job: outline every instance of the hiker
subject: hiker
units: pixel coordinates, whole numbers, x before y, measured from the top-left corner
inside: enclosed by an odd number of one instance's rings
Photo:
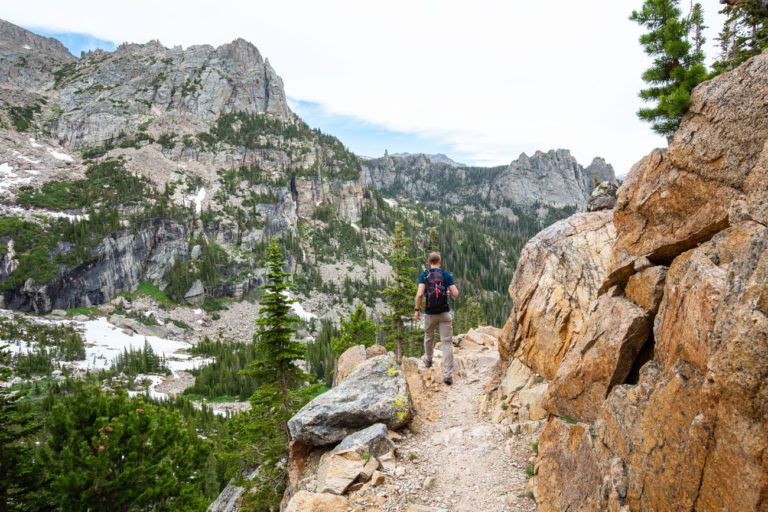
[[[455,298],[459,296],[459,292],[450,273],[441,269],[441,255],[437,252],[431,252],[428,257],[429,268],[420,275],[417,293],[415,299],[415,319],[420,320],[422,298],[426,297],[426,307],[424,311],[424,339],[425,357],[424,362],[427,368],[431,368],[435,342],[434,335],[435,328],[438,328],[441,341],[441,349],[443,356],[443,382],[450,386],[453,382],[452,374],[453,364],[452,321],[448,299],[450,295]]]

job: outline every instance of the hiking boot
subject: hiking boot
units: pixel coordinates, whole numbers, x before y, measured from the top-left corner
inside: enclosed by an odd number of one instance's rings
[[[430,360],[426,360],[425,359],[424,364],[426,368],[431,368],[432,366],[432,361]]]
[[[452,385],[453,381],[452,377],[448,376],[449,377],[445,377],[443,382],[447,385],[450,386]]]

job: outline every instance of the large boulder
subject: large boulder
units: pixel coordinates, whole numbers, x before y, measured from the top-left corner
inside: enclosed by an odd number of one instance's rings
[[[554,378],[560,363],[569,347],[583,330],[587,310],[595,298],[607,270],[615,234],[609,210],[591,213],[581,213],[556,223],[539,233],[527,243],[522,252],[509,292],[513,300],[513,311],[501,340],[500,354],[516,354],[535,372],[549,379]]]
[[[388,354],[369,359],[360,364],[348,377],[337,386],[311,401],[289,420],[288,427],[292,440],[312,446],[323,446],[337,443],[350,434],[378,423],[382,423],[392,430],[403,428],[412,418],[412,404],[407,384],[402,370],[396,362],[394,356]]]
[[[587,210],[591,212],[593,211],[608,210],[613,209],[616,203],[616,199],[619,186],[616,181],[604,181],[599,183],[592,192],[588,202]]]
[[[538,365],[536,353],[545,352],[560,365],[549,387],[548,408],[552,415],[540,439],[536,483],[539,510],[600,510],[630,512],[650,510],[732,511],[745,512],[768,510],[768,466],[765,453],[768,440],[768,188],[768,53],[763,53],[734,71],[698,86],[692,97],[691,109],[667,150],[657,150],[635,166],[621,188],[614,216],[617,237],[611,253],[610,271],[591,307],[561,307],[553,321],[581,317],[581,331],[563,350],[563,358],[551,350],[559,344],[537,338],[535,330],[522,323],[511,328],[519,340],[524,361]],[[580,277],[580,262],[564,261],[560,265]],[[536,327],[535,321],[520,317],[520,304],[515,301],[517,319]],[[544,270],[524,268],[517,271],[535,276]],[[526,335],[538,345],[525,350]],[[573,424],[573,416],[588,422]]]
[[[348,450],[354,450],[364,456],[366,455],[376,457],[395,451],[395,445],[389,437],[389,433],[385,424],[378,423],[367,428],[349,435],[331,451],[333,453]]]
[[[610,280],[605,289],[614,284],[623,284],[632,272],[633,261],[644,256],[655,262],[669,262],[681,253],[709,239],[716,233],[743,218],[751,218],[763,224],[768,223],[768,114],[765,99],[768,93],[768,54],[763,53],[733,71],[703,83],[693,92],[689,111],[667,150],[656,150],[633,167],[619,192],[613,219],[618,235],[612,254]]]
[[[545,407],[552,413],[588,421],[594,421],[603,402],[613,386],[624,383],[641,349],[648,339],[650,332],[650,319],[642,308],[630,302],[614,287],[613,292],[601,296],[594,304],[585,330],[563,360],[554,380],[550,383]]]

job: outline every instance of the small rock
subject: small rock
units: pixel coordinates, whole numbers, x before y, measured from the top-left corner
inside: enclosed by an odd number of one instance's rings
[[[370,480],[371,485],[375,486],[376,487],[381,485],[385,483],[386,479],[386,478],[385,474],[379,471],[374,471]]]
[[[347,450],[356,450],[362,457],[367,453],[375,457],[391,452],[395,449],[394,443],[390,440],[387,427],[383,423],[378,423],[359,431],[346,437],[341,443],[333,449],[332,453]]]
[[[317,494],[302,490],[297,492],[291,499],[288,504],[284,512],[347,512],[349,503],[345,497],[328,494]]]
[[[317,490],[322,493],[328,493],[340,495],[344,493],[349,486],[353,483],[364,469],[366,462],[355,450],[341,451],[343,452],[329,453],[325,454],[321,459],[318,470],[317,485]]]
[[[374,472],[378,470],[380,466],[380,462],[373,456],[365,465],[363,469],[360,473],[358,477],[360,481],[365,482],[370,480]]]

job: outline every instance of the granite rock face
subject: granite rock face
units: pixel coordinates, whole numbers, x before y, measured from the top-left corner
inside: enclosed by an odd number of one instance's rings
[[[39,91],[49,85],[53,79],[52,73],[63,65],[72,63],[76,61],[62,43],[55,39],[38,36],[22,28],[0,19],[0,86],[25,89],[31,92]]]
[[[144,44],[123,44],[114,52],[95,51],[86,53],[62,75],[57,87],[58,103],[64,112],[52,126],[53,133],[66,147],[77,148],[95,145],[118,137],[121,132],[132,133],[150,116],[154,123],[201,129],[214,123],[220,115],[231,112],[264,113],[289,122],[294,116],[287,107],[282,81],[252,43],[238,39],[216,48],[207,45],[193,46],[183,50],[179,47],[168,49],[156,42]]]
[[[438,201],[458,205],[475,202],[480,199],[492,204],[517,206],[530,208],[536,205],[547,205],[557,207],[570,207],[580,210],[584,210],[593,188],[593,177],[597,176],[601,180],[615,180],[613,168],[602,159],[597,157],[585,170],[567,150],[553,150],[545,153],[538,150],[533,156],[522,155],[506,167],[484,168],[460,167],[453,164],[434,161],[426,155],[388,156],[365,161],[363,165],[365,183],[384,191],[396,191],[399,195],[422,201]],[[435,181],[441,182],[441,193],[437,195],[433,185]]]
[[[3,292],[7,307],[40,313],[47,313],[54,309],[64,309],[78,307],[86,307],[106,302],[124,290],[133,290],[141,280],[150,280],[155,276],[163,276],[178,258],[186,258],[188,232],[183,225],[170,221],[158,221],[148,228],[135,233],[129,232],[120,232],[103,240],[94,250],[88,262],[73,269],[65,271],[49,283],[36,283],[30,279],[21,289]]]
[[[636,164],[630,172],[619,192],[614,218],[618,237],[612,256],[609,285],[626,283],[635,260],[644,256],[657,263],[668,263],[679,254],[710,238],[722,229],[748,218],[764,224],[768,223],[768,119],[765,114],[765,98],[768,93],[768,56],[764,52],[733,71],[703,83],[693,93],[690,109],[667,150],[656,150]]]
[[[531,239],[522,251],[514,278],[509,288],[514,307],[502,337],[502,354],[514,354],[535,372],[550,380],[554,378],[560,363],[571,345],[583,331],[588,309],[596,297],[609,263],[611,246],[615,236],[610,212],[579,213],[554,224]]]
[[[768,474],[764,457],[768,439],[768,293],[768,82],[768,52],[702,85],[694,91],[691,109],[667,150],[657,150],[637,164],[621,187],[614,212],[615,242],[609,243],[610,264],[598,293],[593,284],[576,278],[570,293],[593,294],[589,305],[562,303],[555,318],[581,317],[580,332],[565,349],[544,405],[551,415],[539,441],[535,494],[541,511],[579,510],[638,511],[654,510],[733,511],[760,511],[768,508]],[[519,357],[538,365],[534,356],[540,350],[553,355],[551,336],[542,340],[525,322],[533,301],[515,302],[514,317],[522,320],[508,328],[520,348]],[[570,269],[573,275],[582,276],[578,263],[565,258],[555,267],[542,256],[537,264],[522,260],[513,283],[550,282],[550,277],[523,278]],[[585,260],[583,268],[592,268],[594,260]]]
[[[407,425],[412,416],[412,404],[406,381],[402,371],[392,355],[382,355],[367,360],[360,365],[343,381],[335,387],[311,401],[289,420],[288,428],[293,441],[313,446],[323,446],[337,443],[352,433],[379,423],[385,424],[387,428],[395,430]]]

